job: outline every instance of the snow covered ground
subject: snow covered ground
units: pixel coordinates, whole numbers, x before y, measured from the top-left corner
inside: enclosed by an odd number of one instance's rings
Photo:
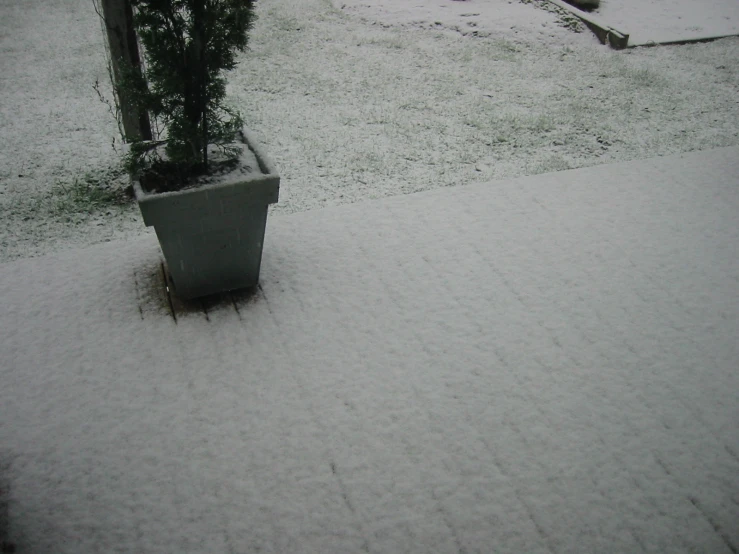
[[[252,36],[252,49],[231,77],[230,93],[279,166],[284,179],[280,200],[271,213],[288,213],[449,186],[739,144],[739,39],[727,39],[712,43],[617,52],[600,45],[590,32],[574,33],[575,23],[541,1],[493,0],[446,1],[374,0],[259,0],[260,19]],[[98,79],[105,90],[107,81],[102,34],[90,0],[0,0],[0,261],[119,238],[132,238],[146,232],[135,205],[90,204],[74,181],[106,182],[105,170],[119,158],[111,146],[117,127],[91,87]]]
[[[180,308],[175,323],[160,285],[158,244],[132,205],[90,204],[73,180],[87,171],[93,183],[117,158],[110,145],[117,129],[90,86],[106,78],[99,25],[87,0],[0,0],[0,261],[0,464],[0,540],[13,540],[19,554],[167,553],[487,553],[655,552],[730,554],[739,551],[739,380],[739,196],[739,40],[615,53],[540,2],[262,0],[251,52],[232,76],[230,91],[281,167],[285,186],[268,223],[260,291],[255,296],[233,295]],[[673,154],[648,161],[601,164]]]
[[[660,0],[604,0],[599,9],[593,13],[615,28],[630,35],[629,45],[670,42],[700,38],[731,35],[739,35],[739,3],[735,0],[674,0],[667,2]]]
[[[160,277],[158,244],[153,236],[0,264],[0,485],[7,485],[9,532],[19,554],[206,553],[343,554],[736,553],[739,538],[739,147],[437,190],[270,218],[259,294],[210,300],[170,317]]]

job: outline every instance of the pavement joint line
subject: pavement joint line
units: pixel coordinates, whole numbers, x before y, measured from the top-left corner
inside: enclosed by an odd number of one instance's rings
[[[176,325],[177,323],[177,318],[174,306],[168,279],[167,272],[165,267],[164,262],[160,262],[161,274],[170,312],[170,314]]]

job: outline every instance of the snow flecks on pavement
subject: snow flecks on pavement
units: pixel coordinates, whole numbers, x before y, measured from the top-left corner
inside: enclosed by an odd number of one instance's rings
[[[9,459],[10,531],[21,552],[87,553],[92,552],[442,552],[735,552],[739,541],[735,526],[739,440],[737,421],[739,306],[738,150],[724,149],[440,190],[269,218],[260,289],[252,295],[209,300],[173,319],[164,305],[158,248],[154,236],[0,265],[3,339],[0,344],[1,459]]]

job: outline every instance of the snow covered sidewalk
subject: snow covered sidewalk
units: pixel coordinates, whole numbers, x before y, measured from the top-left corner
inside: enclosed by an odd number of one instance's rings
[[[722,149],[421,193],[270,218],[259,293],[222,299],[172,318],[160,290],[158,247],[153,236],[0,265],[0,469],[0,484],[8,484],[9,536],[21,553],[406,553],[737,552],[739,546],[739,177],[739,147]]]

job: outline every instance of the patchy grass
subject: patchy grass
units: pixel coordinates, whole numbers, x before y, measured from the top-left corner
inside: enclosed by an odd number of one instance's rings
[[[132,199],[132,194],[127,175],[118,167],[106,167],[89,171],[80,177],[71,179],[58,179],[48,188],[30,189],[24,193],[0,194],[0,210],[3,214],[3,228],[0,234],[0,259],[11,259],[27,253],[28,245],[44,245],[44,249],[32,251],[36,255],[51,252],[59,243],[91,244],[125,237],[145,229],[136,204]]]
[[[572,169],[571,164],[561,156],[556,154],[554,155],[548,155],[545,159],[534,162],[529,167],[529,173],[533,175],[567,170]]]
[[[80,214],[86,214],[91,215],[131,201],[131,193],[127,186],[122,184],[126,179],[125,171],[119,170],[107,170],[98,174],[88,173],[81,178],[67,184],[59,182],[54,185],[48,195],[49,206],[51,213],[59,215]]]
[[[659,89],[663,89],[670,86],[670,78],[661,71],[655,64],[648,61],[642,60],[635,63],[629,56],[628,51],[621,56],[604,55],[597,57],[596,66],[599,71],[599,76],[606,78],[621,79],[629,83],[636,89],[646,88]]]
[[[112,215],[111,211],[130,204],[132,196],[126,173],[121,168],[109,167],[95,171],[89,171],[84,175],[69,182],[58,180],[48,189],[17,196],[5,206],[8,218],[23,222],[33,220],[79,224],[87,219]]]
[[[616,52],[570,32],[561,42],[541,41],[528,33],[472,36],[444,29],[387,24],[350,15],[329,0],[260,0],[257,22],[239,66],[228,75],[229,98],[241,110],[276,162],[283,179],[278,204],[270,207],[270,213],[288,213],[441,187],[739,144],[739,39]],[[135,204],[125,202],[124,185],[108,186],[102,168],[113,157],[109,148],[116,126],[91,87],[107,79],[99,20],[75,0],[25,1],[44,10],[6,9],[0,31],[6,34],[6,70],[0,82],[5,110],[0,135],[0,261],[51,250],[50,240],[98,243],[111,226],[128,236],[145,231]]]

